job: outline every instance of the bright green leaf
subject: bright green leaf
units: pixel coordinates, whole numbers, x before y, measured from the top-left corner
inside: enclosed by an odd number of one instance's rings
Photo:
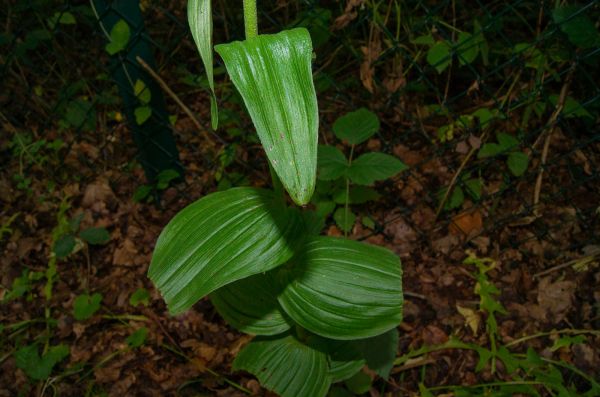
[[[172,169],[167,169],[162,171],[158,174],[157,179],[156,188],[159,190],[163,190],[167,188],[171,182],[171,181],[175,180],[180,177],[181,177],[180,173],[176,170]]]
[[[321,180],[335,180],[342,176],[346,171],[348,167],[348,161],[344,155],[337,147],[328,145],[318,145],[318,171],[319,169],[318,178]]]
[[[287,331],[292,324],[288,317],[282,311],[277,300],[277,290],[274,282],[269,274],[257,274],[227,285],[218,289],[210,295],[212,302],[216,309],[226,321],[241,332],[258,335],[275,335]]]
[[[258,337],[248,344],[237,356],[232,366],[233,370],[245,370],[255,375],[263,386],[277,393],[283,397],[324,397],[327,393],[331,383],[331,379],[329,375],[326,355],[322,352],[304,344],[291,335],[275,337]]]
[[[110,241],[110,234],[105,228],[93,227],[84,230],[80,232],[79,236],[85,241],[90,244],[95,245],[101,245],[105,244]]]
[[[214,131],[218,128],[218,109],[214,87],[212,42],[213,28],[211,5],[211,0],[189,0],[187,9],[188,21],[192,34],[194,40],[199,51],[206,73],[211,94],[210,98],[211,112],[211,125]]]
[[[134,111],[134,115],[136,120],[136,125],[141,125],[145,123],[151,116],[152,115],[152,111],[151,107],[147,106],[139,106],[141,107],[137,107]]]
[[[134,94],[143,105],[148,105],[151,99],[151,92],[150,90],[142,80],[139,79],[135,81],[134,88]]]
[[[364,226],[372,230],[374,230],[376,226],[375,223],[375,222],[372,218],[367,216],[363,216],[361,220],[361,221],[363,225]]]
[[[303,28],[297,28],[272,35],[259,35],[241,42],[235,42],[214,47],[223,59],[233,82],[243,98],[269,160],[284,186],[294,201],[299,205],[304,205],[309,202],[314,190],[316,173],[318,130],[318,109],[311,68],[312,48],[309,32]]]
[[[358,144],[362,143],[368,139],[380,129],[380,121],[376,114],[365,108],[361,108],[357,110],[346,114],[338,118],[333,125],[333,131],[338,139],[347,141],[350,144]]]
[[[408,166],[394,156],[376,152],[372,152],[361,155],[353,161],[347,172],[348,177],[355,183],[361,185],[370,185],[377,181],[389,178],[404,170],[408,169]]]
[[[502,152],[507,152],[505,151],[511,150],[515,148],[519,145],[519,140],[511,135],[504,133],[498,133],[497,135],[497,139],[500,146]]]
[[[176,215],[163,230],[156,244],[148,274],[164,298],[172,314],[178,314],[188,309],[202,297],[229,283],[275,268],[290,259],[297,244],[302,244],[302,222],[299,213],[283,207],[272,191],[253,188],[234,188],[222,192],[212,193],[191,204]]]
[[[125,49],[129,41],[131,33],[127,22],[122,19],[114,25],[110,33],[110,41],[105,47],[106,51],[111,55],[113,55]]]
[[[353,212],[348,209],[347,212],[344,207],[340,207],[334,213],[333,217],[335,221],[338,226],[342,231],[347,233],[351,231],[354,225],[356,220],[356,216]]]
[[[316,214],[321,217],[324,218],[331,214],[334,210],[336,206],[336,204],[332,201],[318,201],[320,202],[316,202]]]
[[[132,198],[134,202],[140,202],[145,199],[152,193],[153,187],[150,185],[142,185],[137,188],[136,189]]]
[[[477,178],[473,178],[465,181],[466,192],[476,201],[480,200],[482,192],[483,186],[481,179]]]
[[[584,335],[579,335],[571,336],[567,335],[559,338],[554,341],[553,345],[550,349],[550,351],[555,351],[565,347],[569,347],[575,344],[580,344],[585,342],[586,338]]]
[[[16,366],[21,369],[31,378],[35,380],[44,380],[49,377],[55,365],[61,361],[69,355],[70,351],[69,347],[65,345],[61,345],[51,346],[45,354],[41,357],[39,356],[38,349],[38,345],[34,344],[20,348],[20,349],[15,352],[15,358]]]
[[[413,40],[411,40],[411,43],[418,45],[424,45],[433,46],[435,43],[433,36],[430,34],[426,34],[428,35],[423,35],[418,37]]]
[[[55,242],[53,247],[53,251],[58,259],[62,259],[67,257],[68,255],[72,253],[74,249],[76,244],[75,238],[72,234],[68,234],[61,237]]]
[[[458,40],[456,49],[460,65],[464,65],[472,63],[476,59],[479,52],[479,42],[476,41],[470,33],[464,32],[459,32],[458,36]]]
[[[131,306],[135,307],[141,304],[145,306],[148,306],[150,302],[150,294],[148,290],[144,288],[139,288],[130,296],[129,303]]]
[[[283,290],[279,296],[279,301],[284,310],[294,321],[315,334],[334,339],[343,340],[365,338],[378,335],[395,327],[401,322],[403,301],[401,281],[402,273],[399,258],[387,249],[340,238],[326,237],[315,237],[308,241],[300,252],[287,264],[277,271],[278,281]]]
[[[518,177],[524,174],[528,168],[529,158],[526,153],[520,152],[512,152],[508,155],[507,164],[511,172],[514,176]]]
[[[356,341],[352,341],[348,340],[344,341],[328,339],[319,337],[315,337],[310,341],[315,341],[317,346],[321,347],[327,354],[329,365],[329,373],[334,383],[342,381],[351,377],[363,368],[366,362],[365,358],[361,354],[356,345]]]
[[[126,338],[126,342],[130,347],[134,348],[139,347],[144,344],[147,337],[148,332],[148,328],[144,327],[142,327],[138,329],[133,333]]]
[[[491,157],[495,156],[501,153],[503,149],[502,148],[499,144],[495,143],[486,143],[480,148],[477,156],[479,160],[480,159]]]
[[[78,296],[75,300],[73,306],[73,312],[75,319],[79,321],[83,321],[88,319],[92,317],[100,308],[100,304],[102,300],[102,295],[99,293],[94,293],[93,295],[83,294]]]
[[[430,48],[427,54],[427,62],[436,69],[438,73],[442,73],[451,63],[452,59],[451,52],[451,48],[446,41],[439,41]]]

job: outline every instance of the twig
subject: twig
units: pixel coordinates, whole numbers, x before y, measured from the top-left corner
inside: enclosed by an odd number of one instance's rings
[[[538,175],[536,180],[533,198],[533,213],[534,217],[539,217],[538,207],[540,196],[544,169],[547,159],[552,135],[553,135],[558,117],[563,110],[569,88],[577,64],[573,63],[563,85],[554,111],[550,117],[546,125],[543,129],[540,135],[541,136],[548,131],[544,144],[539,169]]]
[[[202,126],[200,122],[194,114],[181,100],[170,88],[166,83],[144,60],[138,56],[136,56],[136,60],[143,68],[161,87],[181,108],[190,118],[196,127],[202,134],[208,143],[213,147],[215,146],[215,142]],[[216,138],[220,140],[219,136]]]
[[[444,195],[436,211],[435,220],[438,218],[447,200],[449,195],[453,188],[458,178],[462,171],[465,167],[468,162],[478,148],[472,146],[467,156],[463,160],[458,169],[455,173],[448,187],[444,193]],[[485,138],[486,133],[484,132],[481,137],[482,142]]]
[[[600,256],[600,251],[588,255],[581,258],[574,259],[558,265],[552,267],[543,271],[536,273],[531,277],[535,279],[548,274],[574,265],[580,263],[587,263],[591,262],[598,256]]]

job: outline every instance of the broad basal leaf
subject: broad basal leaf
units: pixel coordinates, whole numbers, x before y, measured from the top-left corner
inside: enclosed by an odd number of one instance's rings
[[[282,311],[277,300],[277,289],[273,280],[269,274],[257,274],[224,286],[211,294],[211,301],[221,316],[229,323],[237,329],[245,333],[260,335],[274,335],[284,332],[290,328],[291,322]]]
[[[365,108],[364,107],[340,117],[336,120],[333,126],[333,130],[337,138],[341,140],[345,140],[350,144],[360,144],[368,139],[380,129],[380,122],[376,114]]]
[[[202,297],[227,284],[271,269],[287,261],[293,254],[294,245],[302,243],[302,222],[297,211],[291,211],[275,200],[273,191],[253,188],[236,188],[211,194],[186,207],[173,218],[161,233],[157,242],[148,274],[163,296],[171,313],[176,314],[186,310]]]
[[[270,35],[260,35],[241,42],[235,42],[214,47],[223,59],[232,81],[242,96],[268,158],[284,186],[294,201],[301,206],[309,202],[314,190],[316,172],[318,129],[318,109],[311,69],[312,46],[308,31],[302,27]]]
[[[399,339],[399,335],[397,329],[392,329],[389,331],[371,338],[354,341],[352,342],[361,353],[362,357],[366,359],[367,366],[383,378],[387,379],[393,366],[397,351]]]
[[[331,383],[331,379],[328,373],[328,367],[326,354],[305,344],[290,335],[282,337],[274,338],[258,337],[245,347],[237,356],[232,366],[234,370],[245,370],[255,375],[263,386],[277,393],[283,397],[325,397]]]
[[[356,184],[364,185],[368,185],[372,184],[376,181],[387,179],[408,168],[408,166],[394,156],[376,152],[371,152],[359,156],[351,165],[347,172],[348,177]]]
[[[387,249],[340,238],[324,237],[314,237],[307,242],[300,253],[291,261],[277,271],[278,280],[284,289],[279,296],[279,302],[287,314],[297,323],[311,332],[328,338],[344,340],[365,338],[378,335],[395,327],[401,322],[403,300],[401,282],[402,273],[399,258]]]
[[[213,28],[212,21],[211,0],[189,0],[187,12],[188,16],[188,22],[195,42],[200,54],[202,61],[204,65],[211,94],[210,100],[211,108],[211,124],[213,129],[216,130],[218,126],[218,110],[214,88],[213,65],[212,40]]]

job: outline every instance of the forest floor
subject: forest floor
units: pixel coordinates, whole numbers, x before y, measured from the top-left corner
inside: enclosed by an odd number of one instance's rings
[[[106,395],[171,395],[220,396],[269,395],[249,373],[231,373],[231,361],[250,338],[229,327],[205,298],[183,314],[170,317],[163,300],[146,275],[157,237],[169,220],[186,205],[215,190],[219,148],[207,152],[205,140],[185,113],[168,98],[170,112],[179,116],[174,128],[186,179],[161,191],[159,203],[135,202],[132,198],[144,179],[142,168],[131,164],[137,153],[128,126],[100,108],[97,113],[99,131],[77,132],[57,128],[43,131],[44,144],[60,139],[65,143],[56,150],[44,145],[34,157],[14,150],[14,137],[22,131],[33,131],[33,143],[42,138],[35,132],[42,123],[33,112],[19,118],[20,124],[3,117],[0,151],[0,396],[40,395],[53,389],[58,396]],[[452,181],[454,174],[476,140],[469,135],[453,140],[443,153],[426,135],[438,128],[403,115],[415,113],[416,106],[406,99],[395,107],[372,106],[381,119],[382,131],[365,146],[393,154],[411,167],[408,171],[375,186],[382,196],[377,202],[353,208],[375,222],[371,229],[357,221],[348,237],[389,248],[401,258],[405,299],[397,356],[411,355],[408,360],[399,361],[388,380],[377,379],[369,392],[372,397],[420,394],[419,384],[430,386],[470,385],[515,381],[503,360],[476,370],[480,356],[472,349],[444,349],[426,354],[414,354],[420,347],[445,344],[451,337],[489,349],[491,332],[498,346],[509,346],[515,357],[532,349],[545,359],[564,362],[600,380],[600,213],[600,187],[597,180],[574,184],[572,167],[594,176],[600,168],[600,144],[596,141],[577,153],[575,138],[557,128],[549,150],[555,160],[542,187],[543,200],[535,217],[527,206],[534,194],[539,161],[532,161],[531,172],[521,179],[511,179],[509,189],[502,173],[488,175],[482,201],[465,199],[458,209],[437,213],[435,192]],[[80,231],[94,226],[109,231],[109,242],[95,245],[78,242],[70,254],[56,262],[56,276],[49,292],[45,287],[58,223],[78,218]],[[68,346],[69,354],[46,381],[33,382],[19,366],[13,354],[22,347],[33,343]],[[254,170],[234,164],[224,172],[247,174],[251,185],[268,186],[268,170],[262,153],[256,144],[236,144],[234,156]],[[464,261],[470,256],[493,259],[494,267],[484,276],[499,292],[491,295],[504,309],[496,312],[497,328],[490,329],[489,314],[482,310],[478,268]],[[331,126],[335,115],[353,110],[334,95],[320,97],[323,137],[332,142]],[[81,322],[73,317],[74,300],[82,294],[101,294],[100,309]],[[203,120],[207,120],[207,96],[187,93],[186,102]],[[1,93],[0,103],[9,107],[19,100]],[[324,233],[330,235],[343,235],[332,220]],[[129,337],[140,329],[148,330],[137,344]],[[150,294],[132,302],[131,297],[142,288]],[[176,80],[166,82],[177,92],[186,89]],[[573,381],[586,391],[584,378]],[[20,296],[6,298],[19,286]],[[27,177],[26,185],[14,175]],[[359,70],[350,73],[359,81]],[[564,377],[578,377],[567,371]],[[358,96],[351,103],[362,103]]]

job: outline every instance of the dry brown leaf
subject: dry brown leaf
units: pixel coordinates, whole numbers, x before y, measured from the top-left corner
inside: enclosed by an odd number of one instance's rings
[[[558,323],[565,319],[572,306],[576,284],[572,281],[565,281],[567,280],[552,282],[549,276],[541,280],[538,286],[538,293],[537,300],[540,307],[545,313],[547,320],[553,323]]]
[[[101,178],[86,187],[82,201],[82,207],[89,208],[100,202],[107,203],[111,201],[116,199],[115,196],[106,179]]]
[[[333,23],[332,30],[337,30],[341,29],[345,27],[356,18],[358,14],[356,9],[363,4],[366,0],[349,0],[347,3],[343,14],[336,18]]]
[[[481,213],[476,209],[474,211],[466,212],[458,215],[453,218],[451,223],[449,227],[450,232],[455,235],[461,235],[469,236],[477,233],[481,231],[483,227],[483,221]]]
[[[136,262],[136,258],[138,254],[138,250],[136,248],[134,243],[129,239],[125,239],[123,243],[114,251],[113,258],[113,265],[133,266]]]

